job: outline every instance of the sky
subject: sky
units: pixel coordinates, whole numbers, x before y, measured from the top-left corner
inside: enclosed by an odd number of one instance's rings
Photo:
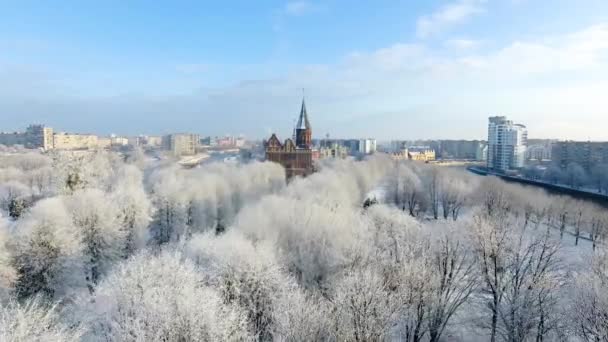
[[[124,135],[193,132],[205,135],[241,134],[253,138],[263,138],[274,132],[282,138],[290,136],[304,92],[314,137],[398,139],[485,139],[489,115],[504,115],[528,127],[530,137],[587,140],[608,140],[608,0],[374,0],[281,1],[277,0],[191,1],[0,1],[0,131],[23,130],[30,122],[44,123],[59,131]]]

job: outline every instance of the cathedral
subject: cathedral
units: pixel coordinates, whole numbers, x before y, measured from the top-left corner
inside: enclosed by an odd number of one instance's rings
[[[285,168],[287,179],[297,176],[306,176],[314,172],[313,165],[312,132],[306,109],[305,102],[303,98],[299,118],[294,129],[294,136],[290,139],[286,139],[284,143],[279,140],[275,134],[272,134],[268,141],[265,142],[265,156],[266,160],[281,164]]]

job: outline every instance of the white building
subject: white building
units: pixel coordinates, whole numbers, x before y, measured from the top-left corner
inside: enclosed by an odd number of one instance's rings
[[[359,145],[358,152],[362,154],[371,154],[376,152],[377,146],[376,139],[360,139],[359,141]]]
[[[503,116],[489,117],[488,134],[488,141],[487,164],[488,168],[502,172],[513,169],[522,168],[525,162],[525,156],[527,141],[527,130],[525,126],[520,124],[515,124]]]

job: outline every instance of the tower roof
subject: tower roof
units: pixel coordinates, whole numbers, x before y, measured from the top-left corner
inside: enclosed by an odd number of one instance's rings
[[[296,127],[296,129],[311,129],[311,127],[308,119],[304,97],[302,100],[301,110],[299,118]]]

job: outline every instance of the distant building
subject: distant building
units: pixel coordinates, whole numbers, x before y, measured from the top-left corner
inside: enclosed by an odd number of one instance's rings
[[[537,144],[535,145],[531,145],[527,147],[525,156],[527,161],[533,160],[536,161],[544,161],[551,160],[552,156],[552,144]]]
[[[407,148],[408,159],[415,161],[424,161],[422,162],[434,161],[436,158],[435,151],[427,146],[415,146]]]
[[[525,154],[527,142],[527,130],[525,126],[520,124],[515,124],[503,116],[489,117],[488,134],[488,147],[487,164],[488,168],[496,171],[503,172],[513,169],[523,168],[525,161]]]
[[[108,137],[98,137],[97,142],[97,147],[101,149],[110,149],[112,145],[112,139]]]
[[[22,145],[28,148],[41,148],[48,151],[54,147],[53,136],[53,129],[44,125],[37,125],[31,125],[27,127],[25,132],[20,132],[0,133],[0,144],[7,145]]]
[[[142,137],[142,144],[148,147],[154,148],[163,146],[162,145],[162,137],[160,136],[146,136]]]
[[[93,149],[98,148],[98,138],[96,135],[86,134],[73,134],[61,132],[54,134],[53,139],[55,149],[64,150],[76,150]]]
[[[349,152],[348,148],[337,143],[333,143],[332,145],[321,147],[319,149],[319,157],[320,159],[329,158],[338,158],[343,159],[347,157],[349,153]]]
[[[185,156],[192,155],[196,154],[196,150],[199,144],[199,140],[200,138],[198,134],[180,133],[175,134],[170,134],[163,137],[162,141],[162,145],[164,149],[171,152],[175,156]]]
[[[0,135],[0,144],[3,145],[9,146],[16,145],[26,145],[26,137],[25,133],[21,132],[1,132]]]
[[[286,139],[283,144],[273,132],[268,141],[264,142],[266,160],[281,164],[286,169],[286,176],[288,179],[296,176],[305,176],[309,175],[314,171],[313,164],[312,130],[307,113],[304,99],[303,98],[298,122],[294,130],[294,139]]]
[[[390,157],[394,160],[398,161],[405,160],[409,160],[409,155],[407,149],[405,149],[398,152],[392,152],[390,153]]]
[[[115,136],[111,136],[111,145],[116,147],[120,147],[129,145],[129,139],[125,137]]]
[[[53,134],[53,128],[42,125],[31,125],[26,128],[27,141],[26,145],[31,145],[32,147],[41,148],[45,150],[51,149],[54,147]]]
[[[584,168],[588,172],[595,166],[601,164],[608,164],[608,142],[598,142],[565,141],[555,142],[552,146],[551,158],[553,164],[565,170],[569,164],[574,163],[578,164]]]
[[[364,155],[376,153],[377,148],[377,144],[376,139],[373,139],[368,138],[364,139],[360,139],[359,141],[358,152],[361,154],[366,154]]]
[[[484,143],[483,143],[479,145],[476,151],[475,160],[478,161],[487,161],[488,147],[488,145]]]

